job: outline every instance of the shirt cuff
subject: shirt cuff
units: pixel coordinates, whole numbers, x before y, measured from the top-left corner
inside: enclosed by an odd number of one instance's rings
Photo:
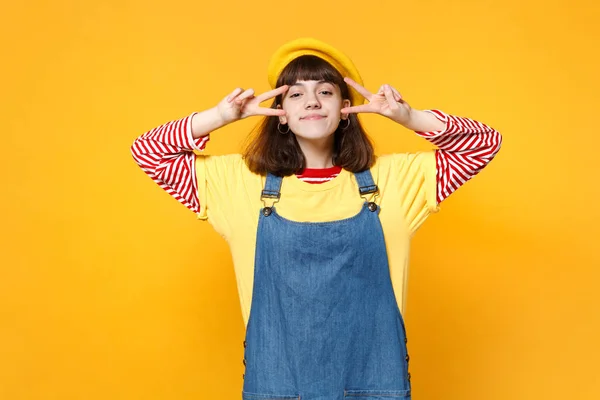
[[[206,147],[206,143],[210,140],[210,134],[199,138],[194,138],[192,134],[192,120],[194,115],[198,114],[198,112],[194,112],[189,115],[185,130],[186,140],[189,147],[195,152],[201,152]]]
[[[415,131],[415,133],[422,137],[431,138],[441,136],[445,134],[449,131],[450,125],[450,120],[448,115],[440,110],[436,109],[430,110],[422,110],[432,114],[439,120],[446,124],[446,128],[442,130],[436,131],[425,132],[419,131]]]

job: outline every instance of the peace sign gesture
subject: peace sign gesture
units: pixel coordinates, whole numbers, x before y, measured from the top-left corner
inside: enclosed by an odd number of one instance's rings
[[[399,92],[394,88],[387,84],[382,85],[377,93],[373,94],[350,78],[345,76],[344,81],[355,89],[359,93],[369,101],[369,103],[360,105],[342,108],[341,112],[346,114],[351,113],[376,113],[384,116],[402,124],[409,120],[411,108],[409,104],[403,100]]]
[[[274,116],[281,116],[287,114],[284,110],[265,107],[260,107],[260,103],[283,93],[287,91],[289,87],[286,84],[277,88],[261,94],[257,96],[254,95],[254,89],[249,89],[245,90],[241,88],[237,88],[226,97],[219,102],[217,109],[224,123],[230,123],[253,115]]]

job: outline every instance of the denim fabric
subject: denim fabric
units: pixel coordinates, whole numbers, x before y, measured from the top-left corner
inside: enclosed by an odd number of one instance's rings
[[[397,398],[410,399],[411,391],[404,321],[396,301],[391,282],[382,228],[378,217],[380,207],[365,202],[359,213],[352,217],[338,221],[313,223],[291,221],[278,214],[275,206],[266,214],[261,208],[258,225],[252,302],[244,345],[244,361],[246,368],[242,393],[243,400],[268,400],[291,399],[314,400],[341,400],[345,399],[368,400]],[[265,187],[271,196],[279,193],[281,178],[268,174]],[[375,187],[369,170],[355,175],[363,191]]]

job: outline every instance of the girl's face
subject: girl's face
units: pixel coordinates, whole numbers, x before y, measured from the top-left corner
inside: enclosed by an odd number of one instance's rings
[[[289,87],[288,91],[283,95],[282,107],[286,112],[286,116],[280,117],[281,124],[288,124],[290,131],[302,138],[309,139],[318,139],[325,138],[333,134],[339,125],[341,118],[347,119],[347,115],[341,116],[340,109],[350,106],[350,100],[342,99],[339,87],[335,84],[323,81],[309,80],[307,81],[298,81]]]

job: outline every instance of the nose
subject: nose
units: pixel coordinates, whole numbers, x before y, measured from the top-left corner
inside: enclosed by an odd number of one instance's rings
[[[313,94],[309,94],[305,95],[305,97],[306,102],[305,104],[305,108],[308,109],[320,108],[320,102],[319,102],[317,97]]]

